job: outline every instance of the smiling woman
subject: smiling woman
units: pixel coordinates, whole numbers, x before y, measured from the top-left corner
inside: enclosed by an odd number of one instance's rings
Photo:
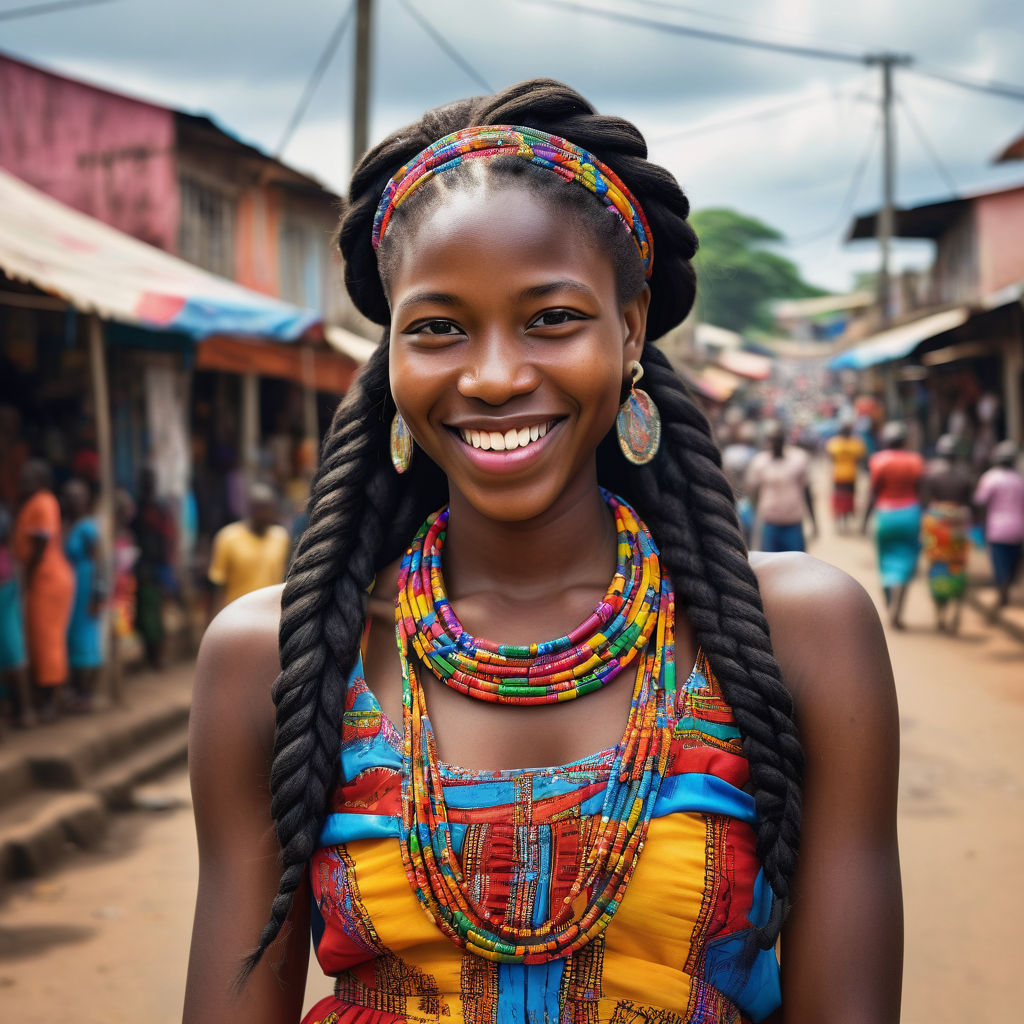
[[[898,729],[890,668],[872,603],[847,577],[805,556],[748,557],[708,425],[652,340],[685,318],[695,294],[688,202],[672,177],[647,161],[643,137],[624,120],[599,115],[571,89],[546,79],[432,111],[370,151],[355,173],[339,237],[348,288],[359,309],[386,328],[383,343],[334,416],[302,541],[283,589],[253,593],[225,609],[204,637],[197,674],[190,755],[201,864],[185,1020],[271,1022],[300,1020],[310,927],[318,960],[335,985],[304,1022],[576,1022],[889,1021],[898,1019],[901,945],[900,887],[894,823]]]

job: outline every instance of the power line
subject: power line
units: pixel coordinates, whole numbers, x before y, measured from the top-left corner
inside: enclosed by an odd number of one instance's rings
[[[325,46],[294,111],[291,116],[275,151],[275,155],[280,158],[291,138],[305,114],[309,104],[342,39],[355,11],[355,0],[351,1],[339,19]]]
[[[875,150],[876,144],[881,131],[882,118],[876,118],[868,137],[867,145],[852,175],[838,215],[827,228],[784,242],[789,247],[800,247],[835,233],[848,219],[860,189],[865,174]]]
[[[11,20],[45,14],[53,13],[63,10],[115,2],[117,0],[53,0],[55,2],[43,3],[11,9],[0,12],[0,21]]]
[[[528,3],[542,3],[546,6],[581,12],[606,19],[659,31],[699,38],[711,41],[811,58],[871,65],[881,63],[880,58],[908,68],[912,59],[902,56],[897,58],[891,54],[856,54],[851,52],[781,43],[728,33],[709,30],[590,6],[565,0],[523,0]],[[996,81],[982,81],[939,69],[915,67],[913,71],[922,76],[932,78],[961,88],[1017,100],[1024,100],[1024,87]]]
[[[835,101],[841,93],[843,86],[826,94],[816,96],[804,97],[775,106],[726,117],[711,122],[699,123],[649,140],[649,146],[661,145],[681,138],[704,134],[725,128],[775,117],[812,106],[827,100]]]
[[[941,160],[914,114],[904,95],[898,92],[896,97],[904,112],[919,142],[929,157],[951,193],[958,194],[958,188],[952,176]]]
[[[406,10],[420,25],[423,29],[446,54],[451,60],[489,94],[495,91],[482,75],[455,48],[409,0],[400,0],[401,4]]]
[[[630,0],[633,4],[687,14],[691,14],[697,17],[743,26],[748,29],[752,28],[776,34],[784,34],[789,30],[761,23],[753,22],[746,18],[721,14],[685,4],[672,3],[665,0]],[[807,40],[822,41],[810,33],[797,31],[795,34]]]
[[[614,11],[597,8],[567,0],[524,0],[524,2],[586,13],[609,20],[648,28],[658,31],[704,39],[704,40],[785,53],[790,55],[859,64],[866,64],[866,56],[837,50],[817,48],[774,42],[710,30]]]
[[[1024,101],[1024,87],[995,81],[987,81],[977,80],[936,69],[918,67],[912,69],[916,74],[969,90],[986,93],[1020,101]]]

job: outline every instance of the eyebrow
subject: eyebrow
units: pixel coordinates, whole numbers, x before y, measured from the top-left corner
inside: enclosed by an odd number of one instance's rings
[[[424,303],[436,304],[449,307],[455,307],[461,305],[460,299],[448,293],[423,291],[414,293],[404,298],[397,308],[394,314],[399,315],[407,307]]]
[[[554,292],[563,291],[573,291],[592,298],[595,296],[593,290],[581,282],[571,279],[559,279],[524,289],[518,297],[520,301],[543,298]]]
[[[591,298],[595,297],[593,290],[581,282],[571,279],[558,279],[529,287],[519,293],[517,301],[528,301],[543,298],[550,294],[560,291],[572,291]],[[395,311],[396,316],[401,315],[406,308],[424,303],[435,304],[452,308],[462,306],[462,300],[450,293],[426,291],[412,293],[403,299]]]

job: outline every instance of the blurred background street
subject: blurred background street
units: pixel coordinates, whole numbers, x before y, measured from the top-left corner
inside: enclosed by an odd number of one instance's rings
[[[998,879],[1015,878],[1024,859],[1024,775],[1020,739],[1024,731],[1024,643],[969,605],[958,638],[936,634],[925,584],[919,579],[909,592],[905,630],[887,634],[899,692],[902,738],[899,822],[905,898],[906,956],[903,1021],[913,1024],[960,1024],[964,1021],[997,1021],[1024,997],[1024,984],[1013,938],[1024,910],[1024,887],[1009,884],[993,897]],[[139,789],[136,809],[117,816],[99,847],[73,855],[56,874],[15,883],[0,911],[0,989],[6,1018],[28,1024],[46,1024],[59,1008],[72,1006],[79,1024],[126,1024],[140,1019],[165,1024],[180,1020],[197,865],[186,775],[180,768]],[[877,589],[872,545],[861,537],[837,537],[828,528],[811,552],[853,573],[872,593]],[[307,1003],[325,995],[331,983],[312,965]],[[176,667],[167,685],[188,686],[189,664]]]
[[[295,0],[289,6],[191,0],[0,0],[0,1017],[29,1024],[72,1016],[85,1024],[179,1020],[197,866],[184,765],[192,667],[204,627],[227,600],[278,579],[303,527],[320,441],[335,409],[381,334],[351,306],[331,238],[353,163],[380,138],[434,106],[538,76],[561,77],[601,109],[631,118],[688,193],[699,238],[697,308],[658,342],[709,417],[754,548],[770,537],[798,547],[813,532],[802,486],[810,484],[818,529],[807,549],[855,576],[878,602],[895,666],[903,730],[900,815],[907,927],[904,1020],[916,1024],[1004,1021],[1024,999],[1015,930],[1024,908],[1024,589],[1020,569],[1024,520],[1024,88],[1024,5],[1008,0],[864,0],[855,7],[790,0],[735,0],[727,5],[646,0],[497,0],[486,5],[460,0]],[[884,599],[875,534],[881,529],[888,568]],[[311,999],[329,987],[312,977]]]

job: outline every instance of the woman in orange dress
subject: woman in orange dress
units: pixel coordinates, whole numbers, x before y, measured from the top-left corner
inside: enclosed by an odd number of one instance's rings
[[[16,556],[24,567],[25,626],[32,680],[39,689],[43,714],[51,718],[56,712],[56,698],[68,675],[66,635],[73,597],[74,576],[63,552],[59,503],[51,489],[52,476],[48,464],[40,460],[31,460],[25,464],[20,477],[22,504],[15,523],[14,544]]]

